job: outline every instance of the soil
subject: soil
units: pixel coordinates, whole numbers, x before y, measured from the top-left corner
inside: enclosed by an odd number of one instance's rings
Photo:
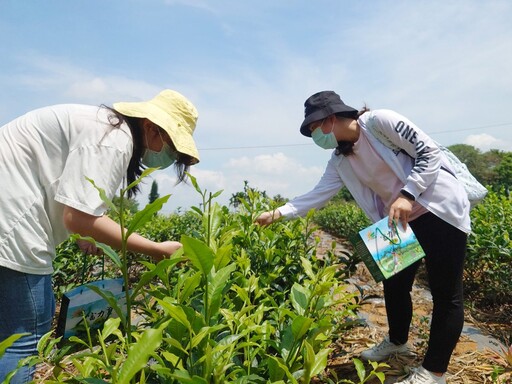
[[[486,383],[512,384],[512,361],[506,362],[502,348],[504,348],[503,339],[512,343],[512,308],[503,306],[498,308],[485,308],[466,310],[465,317],[465,329],[452,356],[447,375],[447,382],[451,384]],[[375,282],[362,262],[357,265],[357,271],[348,281],[347,290],[359,290],[365,298],[358,312],[358,325],[348,330],[332,345],[333,351],[328,362],[328,368],[324,379],[320,378],[317,382],[328,382],[327,376],[335,382],[342,379],[351,380],[355,383],[360,383],[353,362],[353,358],[359,358],[361,352],[381,341],[387,334],[387,323],[381,283]],[[430,314],[432,309],[432,300],[426,283],[424,269],[420,268],[412,293],[414,308],[413,322],[409,342],[417,355],[409,358],[393,356],[385,363],[390,366],[379,370],[385,373],[386,378],[385,383],[393,383],[407,376],[411,368],[421,365],[423,355],[427,346]],[[320,258],[336,242],[335,253],[340,252],[344,254],[350,252],[346,242],[319,230],[315,234],[320,240],[317,252]],[[503,367],[503,372],[493,374],[495,367]],[[369,384],[381,382],[375,378],[365,382]],[[373,368],[366,363],[366,371],[370,372]]]

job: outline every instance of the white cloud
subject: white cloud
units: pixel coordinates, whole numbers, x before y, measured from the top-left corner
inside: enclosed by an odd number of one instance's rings
[[[485,2],[467,0],[415,2],[388,0],[369,2],[345,2],[325,0],[323,9],[314,2],[271,1],[249,2],[190,0],[138,2],[116,10],[116,21],[150,10],[155,19],[142,32],[132,35],[133,23],[119,23],[107,30],[95,29],[96,18],[82,18],[81,28],[71,28],[65,37],[82,44],[71,46],[58,38],[22,39],[38,34],[31,28],[57,24],[60,14],[51,11],[34,26],[31,19],[21,18],[12,27],[24,32],[16,35],[3,34],[4,39],[0,83],[6,91],[0,97],[0,120],[4,121],[31,108],[58,102],[77,102],[94,104],[141,100],[152,97],[168,84],[190,98],[200,111],[195,136],[202,162],[191,170],[202,187],[214,192],[224,188],[222,197],[226,202],[232,193],[242,190],[244,180],[261,190],[291,198],[310,189],[321,175],[328,153],[312,146],[293,146],[312,143],[297,132],[303,116],[303,102],[311,93],[324,89],[335,89],[349,105],[360,108],[366,101],[371,108],[392,108],[407,116],[445,146],[463,142],[483,148],[496,147],[511,151],[512,130],[496,127],[510,122],[509,112],[512,84],[512,37],[510,25],[512,3],[498,0]],[[175,186],[172,171],[156,172],[161,194],[173,193],[168,207],[196,205],[200,198],[191,186]],[[130,36],[130,42],[142,52],[136,55],[117,40],[120,35]],[[472,127],[482,127],[488,136],[466,135]],[[313,32],[305,26],[313,20],[325,20]],[[79,49],[82,45],[98,47],[94,54]],[[140,199],[146,201],[151,183],[147,183]],[[167,37],[165,45],[154,39],[155,35]],[[169,23],[170,11],[181,23]],[[95,41],[100,35],[107,44]],[[33,15],[44,9],[35,7]]]
[[[222,194],[215,200],[222,205],[228,205],[230,197],[235,193],[243,190],[244,182],[248,181],[250,186],[266,192],[271,197],[278,194],[288,198],[292,198],[301,193],[306,192],[314,186],[323,172],[323,167],[315,166],[306,166],[282,153],[278,153],[271,155],[244,156],[237,158],[231,158],[217,170],[205,169],[200,165],[191,168],[191,174],[196,178],[201,190],[213,193],[222,190]],[[186,208],[193,206],[198,206],[201,202],[201,197],[191,184],[182,184],[175,186],[176,179],[172,173],[172,169],[162,171],[157,171],[151,176],[158,182],[158,192],[160,196],[171,194],[170,200],[161,211],[167,213],[174,211],[179,207]],[[151,185],[152,179],[145,182],[142,186],[138,200],[141,208],[146,205]]]
[[[508,142],[503,140],[498,139],[488,134],[484,133],[482,134],[469,135],[464,141],[464,144],[470,145],[481,150],[481,151],[485,152],[491,149],[497,149],[505,151],[512,151],[512,142]]]
[[[161,86],[157,86],[144,81],[108,74],[100,75],[77,65],[68,59],[60,57],[45,55],[36,52],[32,52],[18,57],[20,65],[30,66],[31,70],[16,75],[17,81],[35,91],[45,93],[49,97],[45,100],[47,104],[63,102],[75,102],[97,104],[103,103],[107,104],[118,101],[144,100],[152,97],[161,90]]]
[[[245,180],[249,181],[250,186],[266,191],[268,195],[273,196],[277,194],[290,198],[292,198],[301,193],[305,192],[315,184],[323,172],[323,167],[319,166],[307,166],[303,164],[305,159],[299,160],[280,152],[275,154],[259,155],[252,157],[246,156],[230,159],[224,167],[225,172],[229,175],[230,185],[232,192],[240,191]]]
[[[198,206],[202,202],[202,198],[189,181],[176,185],[176,179],[172,167],[165,170],[155,172],[141,185],[140,192],[137,197],[140,208],[144,207],[148,202],[148,197],[153,179],[158,183],[158,193],[160,197],[167,195],[172,195],[162,210],[164,212],[172,212],[179,208],[188,208],[192,206]],[[189,171],[197,180],[199,187],[203,190],[214,193],[220,190],[224,189],[224,176],[221,172],[211,171],[205,171],[194,167]]]

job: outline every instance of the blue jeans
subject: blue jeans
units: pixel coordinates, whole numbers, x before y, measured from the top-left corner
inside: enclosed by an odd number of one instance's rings
[[[55,310],[55,300],[52,288],[51,275],[37,275],[22,273],[0,266],[0,342],[17,333],[30,333],[30,335],[22,337],[6,350],[5,354],[0,359],[0,383],[4,380],[6,375],[17,367],[19,360],[29,356],[37,354],[37,343],[44,334],[50,331]],[[26,383],[30,381],[35,371],[35,367],[24,367],[12,378],[11,383]]]

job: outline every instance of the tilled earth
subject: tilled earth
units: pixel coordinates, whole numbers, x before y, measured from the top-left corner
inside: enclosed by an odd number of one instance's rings
[[[484,383],[512,384],[512,363],[506,363],[497,336],[512,335],[512,329],[510,308],[505,313],[481,313],[481,317],[485,321],[478,321],[467,311],[465,318],[467,327],[478,329],[478,333],[490,341],[489,346],[478,342],[473,337],[463,334],[452,356],[446,381],[451,384]],[[334,351],[331,355],[328,365],[328,371],[334,383],[343,379],[351,380],[355,383],[360,383],[352,359],[359,357],[362,351],[381,341],[387,333],[387,320],[384,305],[382,284],[376,284],[362,262],[357,267],[357,271],[348,282],[347,290],[362,289],[365,298],[358,313],[361,325],[346,331],[332,347]],[[432,307],[431,297],[427,286],[422,283],[422,270],[420,267],[419,276],[413,290],[414,315],[409,342],[417,355],[412,357],[392,357],[386,363],[390,366],[381,370],[386,376],[385,384],[397,382],[399,378],[406,377],[410,368],[420,366],[428,340],[429,320]],[[321,240],[317,252],[320,258],[323,253],[332,248],[332,242],[336,242],[335,252],[347,252],[344,242],[322,231],[318,231],[314,234]],[[492,374],[497,366],[508,367],[504,372]],[[375,378],[366,383],[381,383]],[[371,367],[367,363],[366,368],[367,372],[371,371]],[[327,382],[326,378],[316,382]],[[498,308],[493,312],[500,312]]]

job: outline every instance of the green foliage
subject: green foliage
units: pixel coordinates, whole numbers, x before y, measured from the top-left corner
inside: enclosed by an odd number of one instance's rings
[[[456,144],[448,147],[462,162],[466,164],[469,170],[475,177],[479,181],[483,184],[490,187],[497,192],[504,188],[507,193],[511,193],[509,189],[512,184],[512,153],[493,149],[483,153],[478,149],[470,145],[462,144]]]
[[[334,380],[330,378],[326,379],[329,384],[340,383],[359,384],[363,384],[374,378],[378,379],[381,384],[383,384],[385,380],[385,376],[383,372],[379,371],[379,369],[384,368],[389,368],[389,365],[385,363],[369,362],[372,369],[368,374],[365,367],[362,361],[358,359],[354,359],[354,363],[358,377],[359,381],[355,382],[351,380],[345,379],[338,379],[335,373],[333,373]]]
[[[170,240],[179,242],[181,235],[185,234],[196,238],[201,230],[201,221],[195,212],[188,211],[182,214],[176,214],[164,215],[158,214],[153,217],[152,220],[138,230],[138,233],[145,237],[158,242]]]
[[[71,354],[68,349],[59,348],[60,340],[47,335],[39,343],[39,354],[21,362],[27,364],[43,363],[51,368],[44,382],[117,383],[308,383],[325,370],[332,342],[346,326],[347,319],[357,309],[355,293],[349,293],[337,277],[339,265],[327,260],[317,260],[315,245],[308,241],[315,227],[312,223],[313,212],[304,219],[287,222],[279,221],[267,227],[256,226],[253,221],[263,211],[269,209],[269,203],[255,190],[248,190],[246,198],[240,199],[239,212],[233,214],[213,201],[220,192],[210,193],[200,189],[196,180],[191,176],[192,183],[203,198],[201,206],[192,209],[193,219],[185,214],[195,229],[182,226],[189,234],[180,236],[183,248],[171,257],[156,264],[145,261],[139,262],[144,268],[136,285],[130,286],[126,274],[129,261],[125,247],[117,254],[103,244],[99,244],[113,264],[123,273],[126,289],[127,317],[116,307],[119,318],[109,319],[95,336],[88,329],[86,338],[71,337],[67,345],[82,349]],[[156,230],[152,237],[168,239],[170,235],[168,220],[155,214],[167,197],[158,199],[133,215],[128,215],[122,206],[126,189],[121,191],[120,206],[111,208],[126,230],[122,234],[125,243],[129,233]],[[136,308],[142,319],[134,325],[129,315]],[[114,308],[118,305],[107,293],[97,290]],[[374,370],[367,375],[380,377]]]
[[[464,144],[456,144],[448,147],[459,159],[461,162],[465,163],[468,168],[476,177],[481,173],[481,169],[482,165],[480,160],[482,154],[480,150],[470,145]]]
[[[315,213],[314,220],[323,230],[339,238],[349,240],[361,230],[371,224],[371,222],[359,207],[352,201],[346,203],[343,199],[336,202],[331,202],[325,207]],[[342,273],[340,273],[340,277],[346,278],[356,271],[357,264],[362,261],[357,254],[352,252],[350,255],[336,255],[337,262],[343,264]],[[347,249],[352,250],[352,245],[347,241]]]
[[[495,170],[496,176],[497,174],[497,179],[494,186],[494,190],[498,191],[502,189],[508,194],[510,194],[510,187],[512,184],[512,152],[508,152],[502,156],[502,158],[498,165],[496,166]]]
[[[491,191],[485,199],[471,211],[472,225],[472,232],[468,240],[468,252],[466,262],[464,280],[467,294],[484,304],[489,304],[511,303],[510,293],[512,289],[512,245],[511,235],[512,221],[512,198],[504,193],[498,193]]]
[[[345,187],[342,187],[337,193],[331,200],[332,203],[354,202],[354,199],[352,195],[349,190]]]
[[[265,191],[260,191],[256,188],[249,187],[249,182],[246,180],[244,180],[244,186],[243,191],[233,193],[229,200],[230,206],[232,206],[236,209],[241,204],[243,200],[247,200],[250,193],[251,194],[252,192],[252,194],[256,193],[260,195],[264,198],[268,197],[267,196]],[[278,195],[276,200],[280,200],[283,198],[282,197]]]
[[[348,239],[372,223],[359,207],[354,203],[341,203],[339,204],[330,204],[318,211],[315,215],[315,222],[319,224],[324,230],[336,236]]]
[[[105,257],[97,255],[85,255],[79,248],[76,243],[76,238],[70,238],[58,246],[56,252],[56,257],[53,263],[54,270],[53,277],[53,283],[56,299],[60,300],[62,294],[85,282],[94,281],[103,278],[109,278],[117,276],[117,271],[114,271],[110,268],[105,268]]]
[[[133,198],[126,198],[124,199],[123,200],[123,210],[124,208],[126,214],[132,214],[136,213],[139,209],[139,205],[137,201]],[[113,205],[117,208],[115,209],[118,210],[120,206],[121,202],[120,201],[120,197],[116,196],[115,196],[112,201]],[[117,219],[117,216],[113,215],[115,216],[113,217]]]

